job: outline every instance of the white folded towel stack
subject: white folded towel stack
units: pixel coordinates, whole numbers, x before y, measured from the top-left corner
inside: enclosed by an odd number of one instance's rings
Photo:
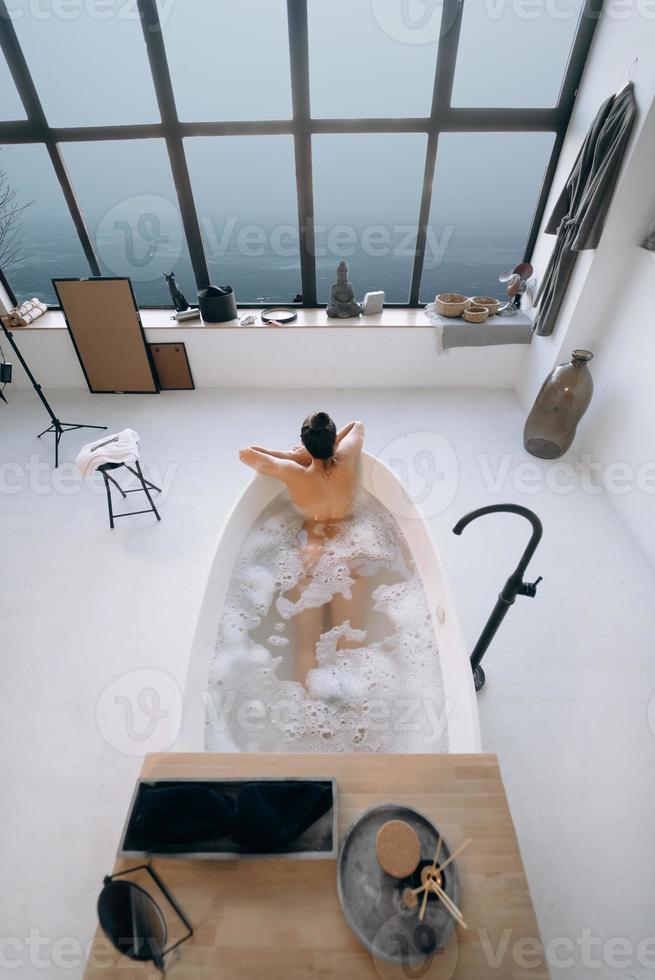
[[[120,463],[135,462],[139,457],[139,434],[132,429],[127,428],[119,432],[105,437],[95,442],[85,445],[80,451],[76,459],[76,464],[81,473],[85,476],[89,475],[99,467],[107,463]]]

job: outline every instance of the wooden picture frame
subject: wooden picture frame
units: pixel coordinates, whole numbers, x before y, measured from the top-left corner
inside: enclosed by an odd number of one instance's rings
[[[167,342],[162,343],[152,342],[148,344],[160,390],[196,390],[187,353],[185,343],[178,341]]]
[[[67,328],[90,392],[107,393],[158,394],[159,386],[131,282],[130,277],[91,277],[86,279],[74,278],[52,278],[52,284],[65,317]]]

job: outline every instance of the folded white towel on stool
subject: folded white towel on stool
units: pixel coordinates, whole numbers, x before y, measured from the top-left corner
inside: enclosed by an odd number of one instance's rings
[[[93,443],[85,445],[80,451],[76,459],[76,464],[81,473],[85,476],[89,475],[102,465],[109,463],[120,463],[135,462],[139,457],[139,434],[132,429],[127,428],[119,432],[102,438]]]

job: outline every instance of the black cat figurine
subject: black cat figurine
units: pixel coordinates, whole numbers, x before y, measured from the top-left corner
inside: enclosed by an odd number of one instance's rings
[[[177,285],[174,273],[172,272],[169,274],[163,274],[168,285],[172,301],[176,311],[181,312],[189,309],[189,304]]]

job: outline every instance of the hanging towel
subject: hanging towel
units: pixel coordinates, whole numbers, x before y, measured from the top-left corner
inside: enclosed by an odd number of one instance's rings
[[[105,437],[95,442],[85,445],[80,451],[76,459],[76,466],[85,477],[95,471],[98,467],[107,463],[120,463],[135,462],[139,457],[139,434],[132,429],[127,428],[119,432]]]
[[[597,247],[618,178],[624,154],[637,112],[632,83],[628,83],[619,93],[610,97],[602,104],[582,145],[570,174],[544,230],[548,234],[556,234],[556,241],[537,298],[538,311],[535,321],[535,330],[538,335],[550,335],[553,331],[579,252]]]

